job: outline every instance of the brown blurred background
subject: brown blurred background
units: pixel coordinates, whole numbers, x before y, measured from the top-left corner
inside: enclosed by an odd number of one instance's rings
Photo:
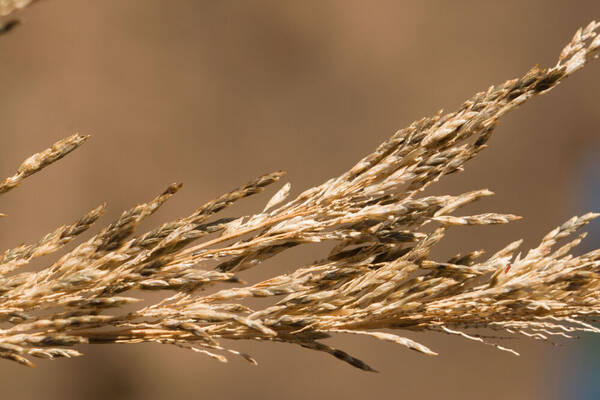
[[[0,210],[10,215],[1,221],[0,249],[33,241],[106,200],[110,207],[105,224],[124,209],[150,198],[175,180],[186,185],[144,228],[184,215],[211,198],[268,171],[286,169],[295,194],[343,171],[399,128],[443,108],[452,111],[475,92],[522,74],[533,65],[550,66],[578,27],[600,17],[598,1],[288,1],[44,0],[20,14],[26,24],[0,39],[0,176],[9,176],[25,157],[76,131],[94,135],[84,147],[1,199]],[[522,339],[509,343],[522,353],[521,358],[457,338],[428,334],[407,334],[441,353],[438,358],[429,358],[393,345],[363,338],[338,337],[331,341],[383,372],[366,374],[323,354],[283,344],[232,343],[259,360],[258,368],[234,358],[224,365],[194,353],[159,345],[85,346],[85,358],[39,363],[35,371],[7,362],[0,363],[1,398],[38,399],[153,399],[174,398],[271,399],[342,398],[549,399],[584,398],[580,370],[591,372],[584,355],[599,348],[600,337],[570,342],[558,347]],[[486,151],[468,165],[464,173],[445,178],[433,191],[453,194],[486,187],[498,193],[462,212],[507,211],[526,217],[517,223],[489,228],[455,229],[438,250],[439,257],[481,248],[492,251],[519,237],[525,238],[524,249],[535,246],[543,234],[586,207],[600,209],[600,204],[584,199],[593,179],[599,147],[600,61],[585,68],[548,95],[535,99],[504,119]],[[297,266],[321,256],[323,248],[309,248],[278,257],[242,277],[250,282]],[[240,214],[262,208],[272,191],[245,201],[230,212]],[[586,245],[600,247],[599,235]]]

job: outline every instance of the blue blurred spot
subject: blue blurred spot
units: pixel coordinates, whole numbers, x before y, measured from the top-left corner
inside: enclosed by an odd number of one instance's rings
[[[591,400],[600,400],[600,337],[596,334],[585,334],[573,347],[572,357],[564,364],[565,372],[568,382],[564,388],[566,392],[560,397],[566,399]],[[572,181],[577,183],[573,188],[573,195],[577,197],[577,213],[581,214],[591,211],[600,213],[600,142],[595,145],[591,146],[581,159]],[[580,250],[576,253],[589,251],[600,248],[600,223],[599,218],[590,223],[585,229],[589,234],[582,244]]]

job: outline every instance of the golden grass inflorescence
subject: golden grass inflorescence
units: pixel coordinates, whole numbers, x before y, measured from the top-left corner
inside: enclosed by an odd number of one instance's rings
[[[32,367],[31,357],[54,359],[81,355],[75,348],[80,344],[160,342],[190,349],[224,362],[226,353],[238,355],[255,364],[253,357],[222,345],[223,339],[286,342],[329,354],[365,371],[374,370],[364,362],[321,341],[335,334],[360,334],[391,342],[428,355],[437,354],[419,342],[384,331],[432,331],[462,336],[511,352],[515,351],[496,344],[497,335],[523,335],[546,341],[553,336],[571,337],[581,331],[600,332],[593,324],[600,315],[600,249],[576,257],[569,253],[585,236],[571,236],[599,214],[590,213],[573,218],[547,234],[538,246],[523,256],[515,254],[521,242],[514,242],[486,259],[481,250],[458,255],[444,262],[433,260],[429,252],[453,226],[501,224],[520,218],[514,215],[491,213],[467,216],[452,215],[457,209],[493,193],[483,189],[458,195],[424,196],[422,192],[446,175],[463,170],[464,164],[484,149],[500,117],[536,95],[547,92],[598,55],[600,23],[594,22],[577,32],[552,68],[533,68],[523,76],[489,88],[466,101],[458,111],[421,119],[395,134],[342,175],[310,189],[289,201],[290,185],[286,183],[258,214],[220,219],[215,214],[239,200],[258,193],[281,178],[284,172],[269,173],[200,207],[190,215],[162,225],[147,232],[136,235],[136,227],[178,191],[181,185],[175,184],[149,202],[131,208],[99,232],[38,272],[18,272],[33,259],[54,253],[87,230],[103,214],[104,206],[97,207],[72,224],[61,226],[36,243],[5,251],[0,258],[0,357]],[[304,244],[326,241],[334,244],[327,258],[249,286],[237,275],[290,248]],[[25,178],[65,156],[85,142],[87,136],[74,135],[27,159],[13,175],[0,183],[0,195],[13,189]],[[148,306],[134,307],[146,291],[166,291],[169,296]],[[251,308],[246,300],[259,297],[271,299],[264,308]],[[488,328],[499,332],[493,336],[472,332],[474,328]],[[207,295],[204,289],[217,285],[228,285]],[[12,1],[0,6],[10,8],[20,3]],[[124,305],[134,305],[133,311],[122,311]]]

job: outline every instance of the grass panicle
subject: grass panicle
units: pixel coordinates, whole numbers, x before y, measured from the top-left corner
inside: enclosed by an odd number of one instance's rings
[[[285,342],[329,354],[361,370],[374,371],[366,362],[321,342],[332,335],[356,334],[391,342],[429,356],[437,352],[400,334],[404,332],[431,331],[460,336],[516,353],[496,343],[499,338],[520,335],[549,342],[554,337],[574,337],[580,332],[600,332],[594,325],[600,316],[600,249],[576,257],[569,252],[585,237],[575,233],[600,214],[589,213],[569,220],[545,236],[538,247],[515,257],[520,241],[512,243],[486,259],[479,250],[443,261],[433,259],[429,252],[452,229],[466,225],[505,224],[520,218],[510,214],[455,215],[460,208],[493,193],[483,189],[457,195],[426,196],[423,192],[446,175],[461,171],[467,162],[485,148],[500,118],[538,94],[546,93],[598,55],[600,23],[593,22],[578,31],[551,68],[534,67],[524,75],[474,95],[455,112],[423,118],[400,130],[343,174],[288,200],[291,184],[284,184],[257,214],[221,219],[216,214],[243,198],[259,193],[282,178],[283,172],[267,174],[202,206],[191,214],[143,233],[136,233],[139,225],[182,187],[175,183],[151,201],[131,208],[92,237],[37,272],[20,272],[32,259],[54,253],[89,228],[103,213],[104,205],[94,209],[73,224],[60,227],[37,242],[5,251],[0,257],[0,357],[32,367],[31,358],[68,358],[82,355],[75,349],[81,344],[156,342],[190,349],[223,362],[227,355],[236,355],[256,365],[254,358],[222,345],[223,339]],[[332,245],[328,257],[250,286],[241,281],[245,272],[291,247],[326,241]],[[14,175],[0,182],[0,195],[14,189],[22,180],[71,152],[84,142],[87,136],[74,135],[27,159]],[[169,294],[152,305],[138,306],[146,291],[165,291]],[[28,2],[0,1],[0,13],[6,13]],[[250,308],[248,298],[268,298],[263,308]],[[497,331],[493,336],[481,334],[479,328]]]

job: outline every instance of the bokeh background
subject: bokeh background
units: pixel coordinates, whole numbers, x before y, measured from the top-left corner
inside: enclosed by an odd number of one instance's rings
[[[265,172],[286,169],[295,194],[342,172],[398,129],[441,108],[453,110],[474,93],[524,73],[533,65],[550,66],[577,28],[600,16],[598,1],[342,1],[44,0],[19,14],[25,24],[0,39],[0,175],[9,176],[25,157],[76,131],[94,135],[84,147],[0,199],[0,209],[9,215],[1,220],[0,249],[32,242],[61,224],[72,221],[105,200],[110,210],[102,221],[107,223],[124,209],[152,197],[173,181],[185,182],[184,189],[142,228],[187,214],[206,201]],[[85,358],[39,363],[35,371],[9,362],[0,363],[1,398],[28,399],[139,399],[194,398],[298,399],[315,398],[576,399],[600,399],[599,364],[600,337],[586,337],[557,346],[522,339],[509,343],[523,354],[519,357],[457,338],[428,334],[407,334],[442,354],[434,359],[368,338],[340,337],[331,341],[382,371],[378,375],[361,372],[323,354],[283,344],[233,343],[259,360],[258,368],[234,358],[224,365],[194,353],[159,345],[84,346]],[[600,61],[575,74],[548,95],[536,99],[504,118],[486,151],[467,165],[466,172],[445,178],[432,191],[454,194],[487,187],[498,194],[472,206],[465,212],[499,211],[522,215],[525,219],[505,226],[454,229],[436,252],[439,257],[481,248],[493,251],[518,238],[525,238],[524,250],[535,245],[546,232],[575,214],[600,209]],[[285,254],[242,276],[251,282],[319,258],[325,249],[315,246]],[[272,191],[241,203],[230,212],[240,214],[263,208]],[[600,248],[600,226],[596,223],[588,229],[594,231],[583,247]],[[47,258],[31,266],[37,269],[53,261]]]

